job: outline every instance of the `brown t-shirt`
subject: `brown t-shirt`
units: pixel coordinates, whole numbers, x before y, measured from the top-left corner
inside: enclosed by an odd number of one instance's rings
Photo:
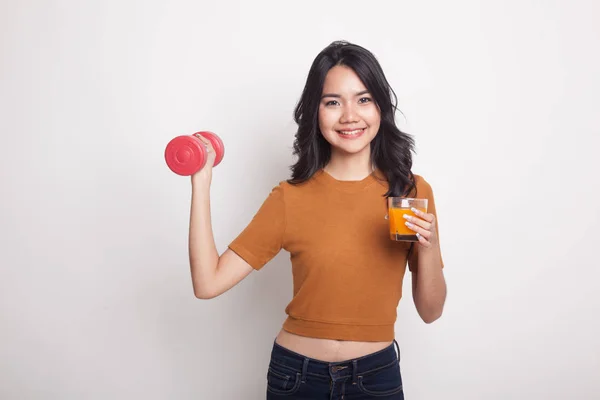
[[[283,325],[285,330],[299,335],[320,338],[360,341],[386,341],[395,339],[394,329],[407,263],[411,271],[418,266],[418,244],[414,245],[409,257],[410,243],[391,241],[387,216],[387,200],[383,196],[389,187],[378,171],[359,181],[339,181],[321,169],[309,180],[299,185],[293,185],[283,181],[273,189],[249,224],[228,247],[254,267],[258,271],[283,249],[289,252],[293,277],[293,298],[285,310],[288,316]],[[432,188],[422,177],[415,175],[417,192],[408,197],[428,198],[428,212],[436,214]]]

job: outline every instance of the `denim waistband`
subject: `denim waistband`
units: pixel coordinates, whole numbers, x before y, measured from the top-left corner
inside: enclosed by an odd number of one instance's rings
[[[399,362],[400,356],[398,342],[394,339],[393,343],[381,350],[361,357],[337,362],[329,362],[310,358],[292,351],[274,342],[271,357],[272,362],[300,373],[303,381],[307,375],[326,377],[331,378],[335,380],[352,376],[354,382],[357,376],[375,372],[380,369]]]

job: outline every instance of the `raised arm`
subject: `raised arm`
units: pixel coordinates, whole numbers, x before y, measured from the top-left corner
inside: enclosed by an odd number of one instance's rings
[[[191,177],[192,185],[192,192],[189,231],[189,259],[194,293],[197,298],[204,299],[214,298],[230,289],[251,273],[253,269],[250,265],[234,252],[228,248],[220,257],[217,251],[213,234],[210,209],[210,187],[212,176],[212,166],[214,162],[215,153],[210,142],[203,137],[199,137],[208,147],[210,151],[205,166]]]

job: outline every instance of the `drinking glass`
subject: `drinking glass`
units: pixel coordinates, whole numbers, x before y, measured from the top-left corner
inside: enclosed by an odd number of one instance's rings
[[[388,200],[388,214],[390,234],[390,239],[396,241],[406,241],[413,242],[418,241],[416,234],[417,233],[406,226],[407,219],[403,218],[405,214],[416,216],[411,210],[411,208],[415,208],[427,214],[428,199],[397,197],[390,197]]]

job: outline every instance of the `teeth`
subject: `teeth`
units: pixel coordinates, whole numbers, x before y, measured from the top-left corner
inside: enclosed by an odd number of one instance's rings
[[[340,134],[349,136],[351,135],[355,135],[363,131],[363,129],[357,129],[359,130],[347,131],[339,131]]]

